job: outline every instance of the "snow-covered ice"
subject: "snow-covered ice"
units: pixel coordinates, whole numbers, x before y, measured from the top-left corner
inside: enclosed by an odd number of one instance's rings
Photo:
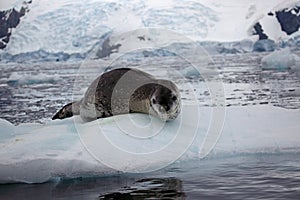
[[[212,115],[211,108],[199,108],[199,114],[194,109],[186,109],[187,116],[198,116],[199,126],[193,134],[196,123],[195,119],[183,120],[179,119],[163,125],[155,119],[149,127],[149,118],[142,114],[136,114],[122,115],[86,123],[82,123],[78,117],[63,120],[47,122],[46,124],[23,124],[15,126],[4,120],[0,120],[1,135],[0,140],[0,183],[18,182],[37,183],[57,178],[68,178],[98,176],[117,173],[121,171],[140,172],[144,169],[154,169],[160,166],[166,166],[170,161],[184,162],[188,160],[198,160],[201,146],[207,133]],[[230,156],[242,154],[273,153],[300,152],[300,145],[299,126],[300,114],[298,110],[290,110],[268,106],[250,106],[248,107],[231,107],[227,109],[225,122],[221,136],[212,152],[208,156],[209,160],[219,156]],[[137,133],[128,131],[128,120],[133,120],[135,126],[142,131]],[[160,156],[152,156],[158,152]],[[153,136],[153,130],[157,132]],[[181,128],[183,134],[179,133]],[[114,168],[108,166],[118,166]],[[121,122],[125,122],[126,126]]]
[[[186,68],[181,70],[181,73],[186,77],[198,77],[200,76],[200,72],[194,67],[192,66],[188,66],[190,67],[186,67]]]
[[[268,70],[272,69],[279,70],[283,70],[294,69],[296,70],[300,68],[300,63],[299,65],[300,57],[292,53],[289,48],[286,48],[284,49],[273,52],[266,56],[262,58],[261,62],[262,68],[263,69]]]

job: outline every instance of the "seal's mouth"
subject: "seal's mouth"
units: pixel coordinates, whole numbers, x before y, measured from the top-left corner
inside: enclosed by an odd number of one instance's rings
[[[179,109],[176,105],[172,105],[172,106],[166,108],[166,106],[161,105],[157,104],[155,105],[153,105],[153,109],[155,113],[155,115],[161,119],[163,121],[167,121],[175,119],[178,115],[179,113],[178,109]]]

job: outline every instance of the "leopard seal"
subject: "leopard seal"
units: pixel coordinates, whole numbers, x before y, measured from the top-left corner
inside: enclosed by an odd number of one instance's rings
[[[140,70],[131,68],[118,68],[104,73],[94,80],[85,93],[83,98],[78,101],[69,103],[62,108],[53,116],[52,120],[68,118],[78,114],[85,121],[90,121],[115,115],[131,113],[143,113],[152,115],[157,117],[164,121],[174,120],[179,114],[181,110],[181,99],[178,87],[172,81],[163,79],[157,79],[153,76]]]

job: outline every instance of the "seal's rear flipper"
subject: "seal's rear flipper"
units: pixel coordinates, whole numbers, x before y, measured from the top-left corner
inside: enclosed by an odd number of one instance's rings
[[[52,118],[52,120],[58,119],[62,119],[72,117],[74,115],[78,115],[79,113],[79,102],[73,102],[71,103],[70,103],[66,105],[55,114]]]

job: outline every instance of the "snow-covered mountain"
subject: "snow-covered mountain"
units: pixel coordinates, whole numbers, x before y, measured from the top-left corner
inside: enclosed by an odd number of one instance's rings
[[[260,39],[270,39],[275,41],[282,40],[298,35],[299,35],[300,21],[300,1],[284,1],[273,8],[259,18],[254,26],[254,34],[258,34]]]
[[[0,11],[0,49],[4,49],[9,41],[12,33],[12,29],[18,27],[16,26],[20,23],[20,19],[29,11],[28,8],[28,4],[32,3],[30,2],[32,1],[25,2],[27,1],[24,1],[20,9],[12,8],[2,11]]]
[[[55,52],[62,51],[68,53],[79,53],[88,51],[99,39],[103,35],[111,31],[118,34],[140,28],[151,27],[156,27],[170,29],[189,36],[204,38],[208,36],[209,27],[213,26],[218,19],[217,15],[214,11],[200,3],[187,0],[173,2],[169,7],[161,7],[157,5],[153,5],[145,1],[100,1],[90,0],[86,1],[68,0],[63,0],[54,3],[49,0],[39,0],[33,2],[30,8],[30,12],[22,21],[16,30],[15,29],[10,42],[5,51],[14,54],[35,51],[41,49],[50,52]]]
[[[237,43],[223,45],[224,42],[236,41],[239,45],[242,40],[249,44],[249,41],[255,41],[259,38],[256,34],[255,29],[259,24],[263,34],[267,34],[271,40],[286,40],[299,35],[297,31],[292,34],[285,34],[281,29],[278,17],[270,16],[270,12],[275,14],[279,11],[290,12],[299,18],[299,13],[295,15],[296,10],[289,10],[299,4],[299,1],[291,0],[270,0],[266,1],[256,0],[181,0],[169,0],[165,1],[153,0],[90,0],[83,1],[75,0],[62,0],[54,2],[50,0],[33,0],[29,7],[30,12],[25,15],[17,27],[12,30],[10,40],[5,49],[1,51],[1,60],[13,60],[22,62],[29,52],[33,52],[36,57],[52,58],[56,60],[65,60],[71,57],[85,57],[96,45],[100,49],[96,54],[101,58],[119,50],[126,49],[125,45],[133,45],[142,46],[146,41],[149,46],[155,41],[154,47],[183,41],[170,37],[162,37],[155,35],[150,31],[150,35],[140,35],[136,29],[155,28],[162,30],[172,31],[179,35],[192,41],[212,41],[223,42],[220,48],[218,43],[216,52],[241,52],[245,50],[230,49]],[[2,6],[1,10],[16,7],[22,4],[23,0],[16,0],[13,4]],[[132,33],[138,34],[133,37],[125,33]],[[128,38],[124,38],[110,39],[117,36]],[[282,24],[287,20],[281,20]],[[114,44],[113,40],[119,42]]]

